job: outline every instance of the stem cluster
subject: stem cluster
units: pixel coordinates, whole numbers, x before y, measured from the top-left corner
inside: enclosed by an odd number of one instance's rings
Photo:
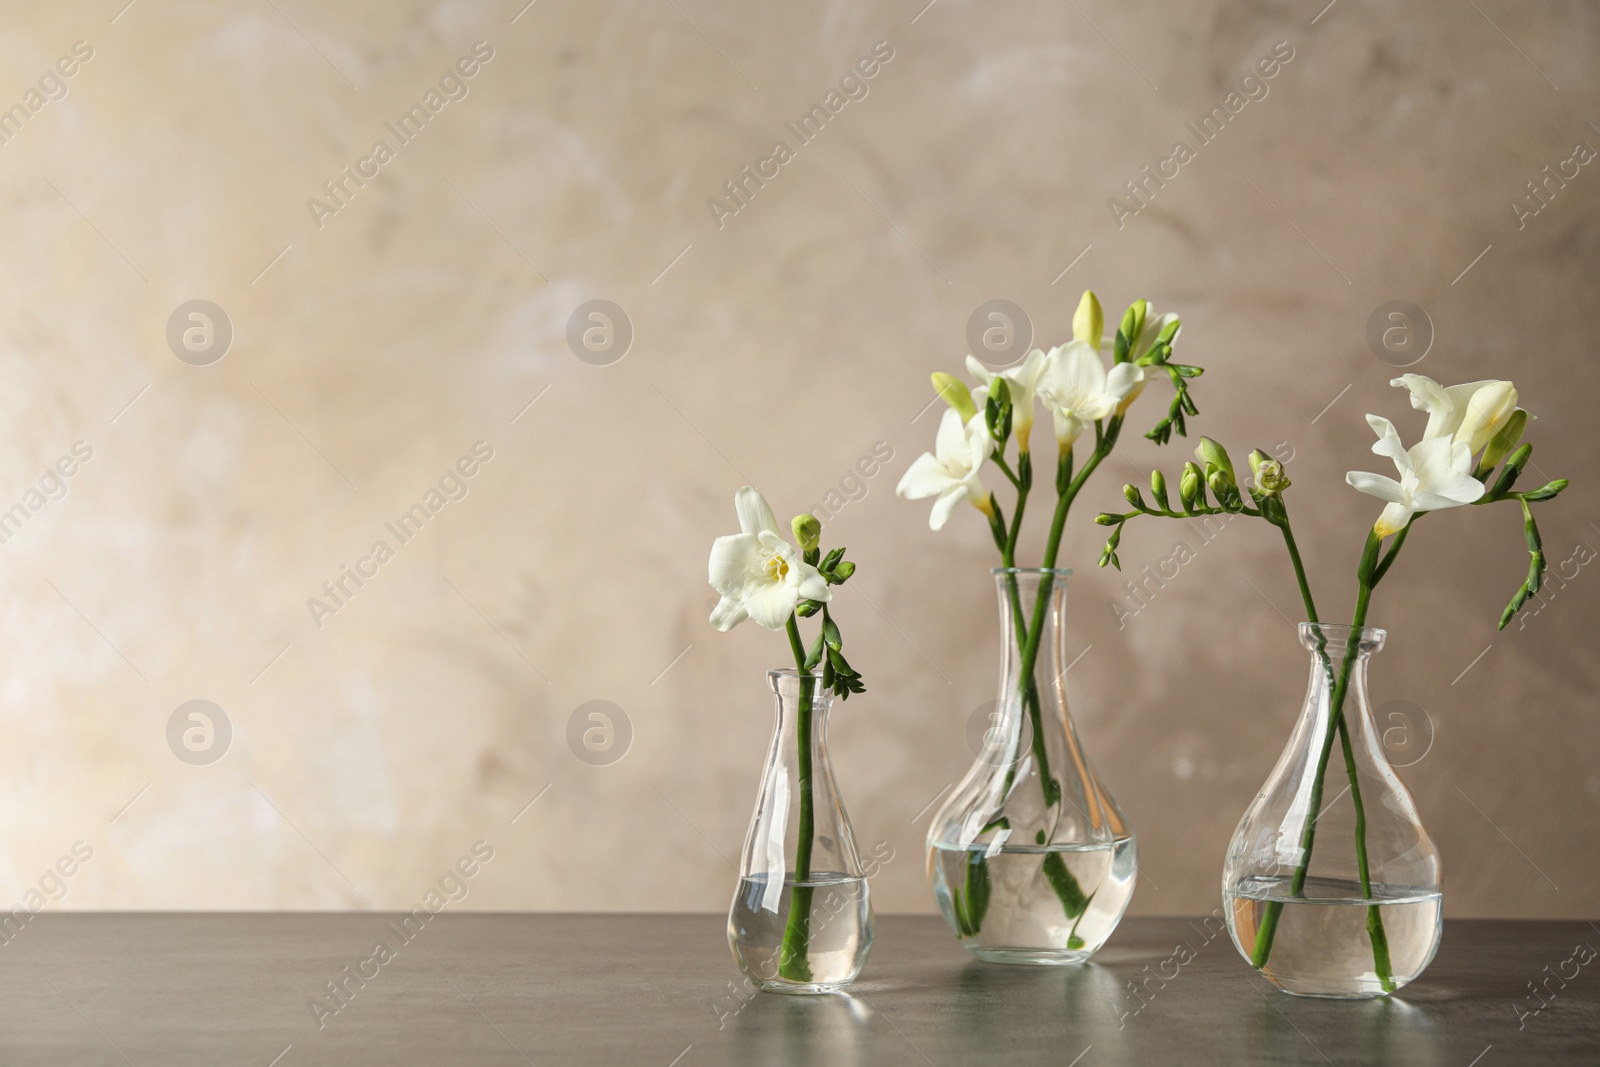
[[[814,673],[821,664],[820,684],[824,693],[831,691],[843,699],[866,690],[861,676],[850,667],[842,652],[843,637],[824,600],[804,600],[786,622],[786,631],[799,676],[799,687],[796,732],[796,767],[799,790],[797,839],[792,894],[779,955],[779,974],[790,981],[810,982],[809,949],[810,918],[812,909],[811,858],[815,833],[812,744],[812,723],[817,680]],[[844,559],[844,547],[832,550],[824,557],[815,541],[801,545],[805,562],[816,567],[831,586],[841,585],[853,575],[856,565]],[[823,621],[809,652],[800,634],[798,618],[814,616],[820,611]]]
[[[1120,567],[1117,551],[1124,525],[1137,516],[1184,518],[1199,515],[1242,514],[1260,518],[1280,529],[1310,622],[1320,622],[1282,494],[1290,484],[1280,465],[1258,451],[1251,454],[1253,480],[1241,494],[1225,449],[1205,438],[1196,456],[1206,464],[1187,463],[1180,481],[1180,511],[1171,507],[1161,471],[1151,472],[1152,507],[1136,486],[1125,486],[1124,495],[1134,510],[1124,513],[1102,513],[1095,521],[1112,529],[1099,562]],[[1419,513],[1387,539],[1374,528],[1369,533],[1357,571],[1357,599],[1351,623],[1352,633],[1336,675],[1326,651],[1326,638],[1319,629],[1317,652],[1332,690],[1327,731],[1323,739],[1299,845],[1300,860],[1290,881],[1290,896],[1302,897],[1310,863],[1326,773],[1335,740],[1339,741],[1348,776],[1355,815],[1355,847],[1363,898],[1374,901],[1367,848],[1365,811],[1344,706],[1360,650],[1359,632],[1364,627],[1374,588],[1388,572],[1414,524],[1425,513]],[[1493,462],[1482,462],[1475,476],[1488,487],[1476,505],[1516,499],[1521,508],[1530,558],[1529,573],[1498,621],[1501,630],[1540,586],[1546,565],[1531,505],[1557,496],[1569,483],[1558,479],[1531,491],[1516,493],[1512,488],[1531,455],[1532,444],[1524,444],[1511,454],[1490,487]],[[1369,903],[1366,923],[1377,976],[1386,992],[1396,989],[1379,903]],[[1253,966],[1263,968],[1269,960],[1284,902],[1265,902],[1251,956]]]
[[[983,414],[993,446],[989,457],[1013,488],[1016,500],[1009,520],[1000,501],[992,492],[981,506],[989,521],[991,533],[1010,584],[1013,628],[1020,652],[1019,700],[1032,726],[1031,752],[1046,809],[1059,809],[1063,787],[1051,770],[1039,694],[1034,672],[1039,657],[1055,567],[1068,513],[1087,480],[1115,447],[1125,421],[1122,410],[1094,422],[1094,449],[1076,470],[1072,440],[1059,442],[1054,482],[1056,499],[1041,565],[1044,571],[1030,617],[1025,616],[1014,569],[1023,519],[1034,484],[1034,467],[1026,436],[1018,437],[1015,463],[1006,457],[1016,415],[1009,385],[1004,378],[994,378]],[[1179,329],[1175,319],[1139,353],[1132,351],[1142,334],[1147,304],[1140,300],[1126,311],[1113,342],[1114,363],[1135,362],[1142,367],[1166,369],[1175,391],[1168,413],[1146,436],[1158,443],[1168,443],[1174,430],[1181,435],[1186,433],[1185,416],[1199,413],[1188,391],[1188,380],[1202,374],[1201,368],[1171,362],[1172,343]],[[979,933],[992,888],[986,857],[977,852],[969,858],[964,887],[955,891],[953,902],[960,934],[970,937]],[[1042,870],[1069,918],[1081,917],[1090,900],[1058,854],[1048,854]],[[1083,329],[1098,347],[1100,329],[1098,300],[1086,293],[1079,314],[1081,320],[1091,311],[1093,325]],[[1002,812],[983,829],[1011,828]],[[1017,768],[1011,765],[1002,795],[1010,797]],[[1046,844],[1050,837],[1041,829],[1037,844]]]

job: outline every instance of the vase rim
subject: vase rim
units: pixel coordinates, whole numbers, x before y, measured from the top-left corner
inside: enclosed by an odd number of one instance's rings
[[[991,574],[996,576],[1015,575],[1032,575],[1036,576],[1049,575],[1055,577],[1068,577],[1073,574],[1073,570],[1068,568],[1018,567],[995,567],[991,569]]]
[[[1388,635],[1386,629],[1370,626],[1354,627],[1348,624],[1332,623],[1315,623],[1308,621],[1301,621],[1297,627],[1303,641],[1309,646],[1318,634],[1329,640],[1348,642],[1353,637],[1362,645],[1375,652],[1385,644]]]
[[[767,672],[769,678],[775,682],[779,679],[808,677],[820,680],[823,676],[823,672],[819,669],[810,671],[803,671],[791,667],[787,668],[771,669]]]

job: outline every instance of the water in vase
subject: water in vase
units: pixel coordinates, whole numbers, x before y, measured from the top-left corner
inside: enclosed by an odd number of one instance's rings
[[[1299,995],[1333,997],[1368,997],[1394,991],[1413,980],[1431,962],[1441,934],[1442,898],[1437,887],[1420,888],[1373,883],[1371,899],[1364,897],[1359,882],[1315,877],[1307,879],[1301,896],[1290,893],[1290,876],[1254,876],[1240,883],[1226,901],[1232,917],[1231,934],[1240,951],[1249,959],[1257,938],[1258,927],[1270,901],[1282,904],[1271,955],[1261,974],[1285,991]],[[1369,906],[1377,904],[1393,977],[1393,988],[1385,989],[1376,969],[1373,943],[1368,929]]]
[[[777,992],[815,993],[843,987],[859,973],[872,942],[873,928],[866,879],[832,872],[814,872],[808,880],[797,884],[791,876],[776,886],[764,875],[741,878],[729,917],[728,936],[741,967],[759,987]],[[792,969],[779,982],[782,949],[791,909],[798,894],[810,917],[806,928],[804,976]]]
[[[1052,964],[1079,962],[1094,954],[1112,934],[1131,898],[1136,874],[1137,851],[1134,837],[1124,836],[1105,843],[1046,846],[1006,846],[989,856],[987,848],[935,844],[929,874],[939,906],[964,943],[977,957],[994,962]]]

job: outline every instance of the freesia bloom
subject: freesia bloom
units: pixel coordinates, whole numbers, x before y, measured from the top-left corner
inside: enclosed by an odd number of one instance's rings
[[[1179,315],[1171,312],[1157,316],[1152,309],[1148,307],[1137,337],[1131,338],[1128,355],[1129,361],[1135,361],[1147,354],[1161,333],[1170,325],[1179,321]],[[1181,324],[1168,340],[1174,342],[1181,331]]]
[[[981,413],[964,423],[956,410],[949,409],[944,412],[937,434],[934,453],[925,453],[918,457],[905,472],[896,489],[897,495],[907,499],[937,497],[930,516],[930,529],[941,529],[958,503],[965,498],[986,513],[989,509],[989,495],[980,481],[981,470],[994,446]]]
[[[1369,413],[1367,420],[1379,439],[1371,451],[1392,459],[1401,476],[1399,481],[1379,475],[1357,471],[1347,472],[1347,483],[1359,491],[1388,502],[1373,527],[1379,537],[1387,537],[1402,530],[1416,513],[1434,511],[1473,503],[1484,495],[1486,488],[1473,474],[1473,453],[1467,444],[1450,436],[1426,437],[1409,450],[1405,449],[1396,430],[1389,420]]]
[[[1477,455],[1506,424],[1517,409],[1518,392],[1510,381],[1492,379],[1446,387],[1421,374],[1406,374],[1391,381],[1391,385],[1405,388],[1410,392],[1413,408],[1427,412],[1429,417],[1423,438],[1449,437],[1467,446],[1471,454]]]
[[[1093,422],[1124,410],[1144,387],[1145,369],[1131,362],[1115,365],[1108,374],[1096,349],[1086,342],[1076,340],[1048,351],[1036,388],[1038,396],[1053,415],[1058,442],[1064,451]]]
[[[1036,388],[1046,363],[1046,353],[1039,349],[1032,349],[1020,364],[995,373],[969,354],[966,363],[969,373],[986,388],[991,389],[995,378],[1003,379],[1008,383],[1013,409],[1013,426],[1020,450],[1026,451],[1034,417]]]
[[[709,618],[717,631],[726,631],[748,618],[770,630],[782,630],[802,599],[830,601],[831,591],[817,568],[805,562],[795,548],[780,536],[774,513],[758,491],[747,485],[736,492],[735,504],[742,532],[715,539],[709,559],[709,583],[722,597]]]

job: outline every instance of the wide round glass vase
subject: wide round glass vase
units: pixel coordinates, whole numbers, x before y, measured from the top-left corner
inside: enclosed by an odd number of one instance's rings
[[[1442,932],[1439,852],[1423,826],[1411,796],[1388,760],[1367,690],[1367,661],[1385,644],[1385,630],[1301,622],[1298,637],[1310,654],[1310,676],[1301,716],[1272,773],[1236,828],[1224,865],[1222,891],[1234,945],[1266,979],[1289,994],[1353,999],[1386,995],[1414,980],[1433,959]]]
[[[939,908],[962,944],[978,958],[995,963],[1048,965],[1084,962],[1105,943],[1123,916],[1134,890],[1137,859],[1135,836],[1113,798],[1097,780],[1077,736],[1067,703],[1064,616],[1068,570],[1000,568],[993,571],[998,589],[1002,640],[999,688],[975,762],[933,819],[927,836],[929,877]]]
[[[757,987],[770,993],[823,994],[842,990],[858,976],[873,941],[873,920],[867,882],[834,777],[826,739],[826,726],[833,695],[823,690],[821,673],[773,670],[767,675],[775,695],[776,719],[758,797],[741,856],[740,878],[729,913],[727,935],[736,963]]]

